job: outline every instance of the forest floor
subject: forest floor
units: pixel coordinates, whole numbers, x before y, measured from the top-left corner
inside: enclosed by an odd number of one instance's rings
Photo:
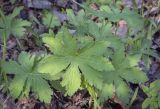
[[[0,0],[0,5],[6,15],[12,12],[15,7],[20,6],[24,6],[24,8],[21,12],[19,16],[20,18],[25,19],[32,21],[32,28],[30,32],[26,34],[26,37],[18,40],[14,37],[12,35],[8,38],[7,43],[7,47],[6,60],[7,60],[11,59],[16,60],[19,54],[22,50],[25,51],[32,53],[42,54],[43,53],[45,48],[42,43],[40,39],[37,36],[48,31],[46,27],[42,25],[41,24],[41,18],[43,15],[43,11],[45,10],[49,10],[56,16],[60,19],[62,25],[66,23],[68,18],[64,12],[67,8],[71,9],[76,12],[82,8],[71,0]],[[50,104],[46,104],[41,102],[40,101],[35,99],[31,96],[30,98],[24,98],[20,100],[14,100],[12,97],[5,93],[0,89],[1,90],[0,95],[0,109],[13,109],[89,109],[89,101],[90,97],[87,91],[86,90],[80,91],[79,91],[71,97],[65,96],[60,92],[58,91],[54,91],[54,94],[52,100]],[[153,21],[159,24],[160,24],[160,6],[159,8],[156,0],[143,0],[143,6],[144,8],[145,6],[144,14],[148,17],[155,20]],[[151,61],[149,66],[151,67],[146,71],[149,78],[150,83],[151,82],[155,80],[160,79],[160,60],[156,59],[157,58],[150,57]],[[155,33],[152,37],[152,44],[151,48],[157,51],[157,53],[160,57],[160,30],[159,30],[155,32]],[[146,96],[144,92],[140,89],[138,92],[139,98],[135,100],[130,109],[141,109],[141,105],[143,101]],[[123,108],[119,102],[111,101],[113,100],[109,100],[104,103],[103,109],[123,109]],[[133,6],[132,0],[123,0],[122,3],[122,7],[127,7],[132,8]],[[124,34],[126,30],[126,27],[123,21],[122,24],[121,30],[119,34]],[[98,9],[98,3],[94,2],[89,6],[93,9]],[[0,56],[2,60],[2,58],[3,52],[2,54],[3,43],[0,42]],[[141,0],[137,0],[137,8],[141,7],[142,5],[142,4]],[[84,0],[77,0],[78,3],[82,3],[87,2]],[[135,91],[136,84],[132,84],[131,86]],[[53,29],[56,33],[58,27]],[[2,84],[0,88],[4,86]],[[143,67],[143,63],[142,61],[142,65]],[[111,108],[106,108],[109,107]]]

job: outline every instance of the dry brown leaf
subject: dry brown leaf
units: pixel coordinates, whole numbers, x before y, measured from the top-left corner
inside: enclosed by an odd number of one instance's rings
[[[124,38],[126,35],[128,30],[127,23],[126,21],[122,20],[118,22],[118,27],[117,28],[116,35],[122,38]]]

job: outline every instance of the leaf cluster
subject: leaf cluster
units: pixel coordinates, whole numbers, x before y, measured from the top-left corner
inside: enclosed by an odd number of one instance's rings
[[[2,65],[2,70],[8,74],[13,75],[14,73],[14,77],[9,86],[10,94],[15,98],[17,98],[28,97],[31,91],[35,96],[35,97],[40,99],[40,100],[45,102],[48,103],[50,102],[52,93],[52,90],[49,85],[47,81],[49,79],[47,75],[42,74],[38,72],[38,64],[41,59],[35,56],[25,52],[23,52],[19,55],[18,60],[18,62],[10,60],[9,62],[3,62]]]
[[[154,109],[158,109],[160,106],[160,96],[159,92],[160,88],[160,80],[155,80],[155,81],[151,83],[149,87],[148,87],[144,85],[142,87],[143,91],[147,94],[147,97],[144,101],[142,105],[142,109],[147,109],[145,108]]]
[[[8,38],[10,34],[14,35],[16,37],[20,38],[21,37],[25,34],[26,28],[23,27],[27,27],[32,25],[31,24],[30,22],[26,20],[19,19],[15,18],[19,15],[20,11],[24,8],[22,7],[17,7],[19,8],[15,8],[12,13],[8,15],[3,15],[5,14],[1,11],[3,10],[0,10],[0,33],[2,36],[0,38],[3,39],[2,37],[5,33]]]

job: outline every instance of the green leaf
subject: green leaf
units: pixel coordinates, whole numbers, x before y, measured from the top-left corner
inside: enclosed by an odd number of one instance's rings
[[[45,79],[47,78],[47,75],[44,75],[38,72],[37,67],[39,60],[35,55],[31,55],[25,52],[21,52],[21,53],[18,58],[18,62],[13,61],[5,62],[4,62],[2,66],[2,70],[6,72],[8,74],[14,74],[14,78],[13,79],[10,83],[9,85],[9,89],[11,94],[14,98],[18,98],[26,96],[29,96],[30,91],[33,91],[34,94],[39,96],[37,97],[43,102],[49,103],[51,100],[52,90],[49,85]]]
[[[102,38],[106,38],[106,36],[109,37],[109,36],[113,36],[112,31],[112,24],[111,23],[107,23],[107,24],[101,26],[100,30],[101,36]]]
[[[89,33],[94,36],[96,37],[100,37],[99,27],[98,26],[95,22],[91,21],[89,23],[89,28],[88,26],[89,30]]]
[[[96,16],[100,17],[101,18],[107,18],[110,20],[108,21],[117,22],[121,20],[125,20],[131,29],[142,29],[144,25],[144,19],[136,12],[132,10],[132,11],[126,8],[122,10],[122,12],[117,8],[114,7],[108,8],[108,6],[106,6],[107,9],[106,10],[102,10],[98,11],[89,10],[89,12]]]
[[[82,56],[88,55],[91,56],[89,55],[98,56],[102,56],[104,53],[107,47],[108,45],[109,47],[110,42],[104,41],[97,41],[93,43],[90,43],[90,46],[89,44],[85,47],[83,48],[86,48],[81,50],[83,50],[81,54],[79,55]]]
[[[129,63],[128,62],[125,57],[124,48],[120,48],[120,49],[115,52],[117,53],[114,53],[113,57],[112,55],[112,62],[114,66],[116,69],[123,68],[127,66],[128,68],[128,64],[125,63]],[[117,64],[120,63],[122,64]]]
[[[59,37],[61,37],[65,46],[66,49],[67,47],[66,52],[69,54],[74,54],[77,50],[78,49],[77,46],[77,42],[75,38],[72,38],[72,36],[68,30],[67,28],[62,28],[57,35]]]
[[[13,97],[18,98],[23,90],[25,85],[26,80],[27,76],[26,78],[27,75],[20,74],[20,75],[15,76],[15,77],[10,84],[9,88],[10,92],[10,93]]]
[[[128,24],[131,28],[136,29],[142,29],[144,26],[144,18],[141,17],[136,11],[132,10],[132,11],[126,8],[126,10],[125,8],[122,12],[122,16],[121,14],[122,17],[121,18],[127,21]]]
[[[133,55],[128,55],[127,58],[128,62],[129,60],[129,65],[135,67],[133,66],[137,66],[139,61],[140,61],[141,55],[142,54],[135,54]]]
[[[103,88],[100,93],[100,99],[99,97],[100,102],[103,102],[108,99],[113,97],[114,95],[113,91],[114,93],[115,91],[115,86],[114,88],[113,84],[105,84],[103,87]]]
[[[148,79],[145,73],[143,72],[138,68],[129,68],[131,69],[127,69],[122,71],[121,70],[122,74],[121,76],[126,80],[133,83],[143,83],[147,81]]]
[[[60,85],[60,80],[54,80],[56,81],[51,81],[50,83],[52,87],[61,92],[62,92],[64,95],[66,91],[64,86],[63,88],[61,84]]]
[[[129,97],[130,94],[129,93],[130,90],[126,83],[122,81],[121,84],[120,82],[116,89],[116,92],[118,96],[123,102],[127,104],[128,103],[130,98]]]
[[[26,27],[27,27],[31,25],[31,23],[25,20],[19,19],[18,19],[15,17],[19,14],[23,7],[17,7],[19,8],[15,8],[12,14],[10,14],[7,16],[1,17],[0,20],[0,33],[2,36],[5,32],[6,34],[6,35],[8,38],[10,34],[11,36],[11,34],[15,36],[15,37],[19,37],[19,38],[23,36],[25,34],[26,30],[25,26]]]
[[[75,29],[77,34],[79,35],[83,35],[88,32],[88,23],[89,25],[88,20],[86,14],[84,11],[85,10],[82,10],[78,11],[76,15],[74,14],[73,10],[69,9],[65,10],[67,11],[67,16],[69,21],[69,25],[70,27],[74,27],[74,29]]]
[[[151,102],[149,98],[145,99],[145,100],[142,105],[142,109],[146,109],[149,105]]]
[[[33,66],[34,66],[35,56],[36,55],[32,55],[32,56],[25,52],[21,52],[19,56],[18,57],[18,61],[21,65],[21,67],[26,68],[23,70],[30,71],[31,71]]]
[[[14,18],[19,15],[20,11],[25,7],[21,6],[20,7],[16,7],[13,11],[12,14],[8,15],[12,18]]]
[[[65,57],[60,57],[56,56],[52,57],[54,56],[50,56],[45,58],[44,58],[40,64],[38,65],[40,65],[38,69],[39,72],[44,73],[48,73],[52,75],[54,75],[62,71],[67,68],[68,64],[69,66],[69,62],[66,58],[65,60]]]
[[[147,86],[142,85],[142,88],[145,93],[147,96],[147,97],[144,101],[142,105],[142,109],[144,109],[148,107],[151,109],[153,108],[154,109],[158,109],[160,107],[159,103],[160,105],[160,96],[159,92],[160,88],[160,80],[157,80],[153,81],[151,84],[150,82],[150,86],[147,87]]]
[[[81,25],[85,24],[84,18],[85,20],[85,14],[84,10],[80,10],[77,14],[77,16],[75,15],[74,14],[73,10],[69,9],[66,10],[67,14],[67,15],[69,19],[69,23],[74,24],[72,25],[78,26],[80,23]]]
[[[13,74],[17,73],[21,74],[19,73],[23,72],[23,70],[19,64],[17,62],[13,61],[8,61],[10,62],[3,62],[2,65],[3,70],[9,74]]]
[[[127,57],[129,56],[123,52],[125,51],[122,49],[118,49],[120,50],[115,51],[113,56],[112,57],[112,64],[114,65],[114,69],[109,71],[104,72],[103,75],[104,84],[110,85],[111,83],[114,86],[115,90],[115,92],[118,96],[124,103],[128,103],[129,101],[130,94],[129,93],[129,88],[126,83],[126,82],[139,83],[143,83],[147,81],[148,79],[145,73],[143,72],[136,66],[135,65],[139,63],[133,62],[132,64],[128,64],[130,63]],[[104,87],[101,89],[104,90]],[[113,76],[114,74],[114,78]]]
[[[16,1],[17,0],[10,0],[10,1],[13,5]]]
[[[99,71],[110,71],[114,70],[114,68],[112,64],[107,58],[103,57],[97,57],[93,60],[92,58],[88,57],[84,58],[85,60],[84,59],[85,62],[83,63],[88,63],[88,65],[94,69],[97,69]]]
[[[88,14],[86,14],[84,10],[80,10],[77,14],[73,14],[75,13],[71,10],[67,10],[67,15],[69,19],[69,23],[70,25],[68,26],[73,27],[74,27],[74,30],[75,28],[77,34],[81,36],[85,35],[87,35],[85,34],[90,35],[97,39],[103,39],[109,36],[113,36],[112,31],[112,24],[110,23],[101,24],[99,25],[91,20],[88,20]]]
[[[37,97],[41,100],[40,101],[47,103],[51,103],[50,102],[52,98],[52,96],[51,96],[53,92],[52,91],[52,90],[46,80],[45,80],[41,77],[37,76],[39,77],[36,76],[33,76],[31,79],[31,77],[28,79],[32,80],[32,84],[31,82],[32,86],[31,85],[33,92],[34,92],[39,96]]]
[[[15,36],[19,37],[19,38],[23,36],[25,34],[26,30],[25,26],[26,27],[27,27],[31,25],[31,23],[25,20],[19,19],[14,19],[11,23],[11,31],[10,29],[12,35],[13,34]]]
[[[122,43],[122,42],[118,37],[114,36],[110,37],[106,37],[101,39],[102,40],[107,40],[109,43],[110,41],[110,43],[109,47],[113,48],[115,51],[124,50],[124,43]]]
[[[49,12],[47,12],[43,18],[42,21],[43,19],[43,24],[50,28],[54,28],[55,26],[59,26],[60,25],[60,21],[59,21],[58,17]]]
[[[79,66],[85,78],[88,82],[89,84],[93,86],[93,84],[96,88],[101,89],[102,89],[103,80],[102,77],[102,72],[97,71],[86,65],[83,65],[83,64]]]
[[[96,25],[96,23],[92,21],[88,21],[88,30],[89,28],[88,33],[85,33],[88,34],[89,33],[90,34],[95,38],[98,40],[102,40],[107,38],[113,36],[112,31],[112,24],[110,23],[100,24],[100,25],[99,27],[97,23]]]
[[[78,23],[73,11],[71,9],[67,9],[66,12],[67,12],[67,16],[68,16],[71,23],[75,25],[78,25]]]
[[[110,44],[106,41],[96,41],[90,40],[87,44],[80,48],[79,49],[78,41],[69,33],[67,29],[63,28],[56,36],[49,39],[46,39],[50,36],[43,37],[46,44],[47,42],[49,47],[49,48],[53,48],[52,51],[55,54],[44,58],[39,66],[39,70],[38,71],[42,73],[47,73],[51,75],[54,75],[64,71],[64,75],[62,77],[62,85],[65,86],[68,95],[72,95],[80,88],[81,80],[80,76],[81,74],[84,78],[90,85],[100,89],[102,88],[103,81],[102,76],[102,71],[110,71],[114,69],[114,68],[111,63],[108,59],[103,57],[104,51],[105,53],[106,47]],[[47,41],[48,40],[50,40],[49,43]],[[50,42],[54,41],[51,44]],[[71,79],[73,78],[74,80]],[[78,84],[77,86],[75,85]]]
[[[156,80],[150,84],[150,88],[152,89],[152,88],[157,91],[160,89],[160,80]]]
[[[52,52],[54,51],[54,54],[59,55],[66,55],[72,53],[74,54],[77,49],[76,40],[73,38],[72,37],[68,30],[66,28],[62,28],[61,30],[55,37],[51,35],[50,37],[48,34],[42,35],[44,36],[43,38],[43,42],[47,44],[48,44],[49,47]],[[62,42],[63,40],[63,44]]]
[[[79,70],[78,65],[77,65],[73,63],[74,64],[71,64],[63,76],[63,79],[61,83],[64,88],[65,85],[67,92],[66,93],[71,96],[72,95],[80,88],[81,82],[81,75]]]
[[[49,47],[50,51],[54,52],[52,51],[54,51],[54,46],[56,46],[55,43],[54,39],[54,35],[49,36],[50,34],[51,33],[47,34],[46,33],[41,36],[47,36],[42,38],[43,42],[47,43],[47,44]]]

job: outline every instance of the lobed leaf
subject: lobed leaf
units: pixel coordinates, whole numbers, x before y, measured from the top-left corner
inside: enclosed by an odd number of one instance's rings
[[[36,67],[38,63],[34,63],[39,61],[35,60],[38,59],[34,56],[31,56],[31,55],[25,52],[23,52],[19,55],[18,60],[18,62],[13,61],[5,62],[4,62],[2,66],[2,70],[8,74],[14,74],[14,78],[13,79],[9,85],[10,94],[15,98],[21,98],[19,97],[29,96],[30,91],[33,91],[34,94],[38,95],[38,98],[43,102],[49,103],[51,100],[52,91],[49,85],[45,79],[43,78],[47,78],[47,76],[42,74],[38,72],[37,67]]]
[[[63,78],[62,82],[61,83],[63,87],[65,86],[67,91],[66,94],[71,96],[80,88],[81,82],[81,75],[79,70],[78,65],[77,65],[73,63],[71,63],[71,64],[65,73],[62,78]]]
[[[56,37],[49,38],[49,36],[44,37],[44,42],[48,44],[50,48],[53,48],[52,51],[55,54],[50,56],[43,59],[38,69],[40,69],[38,71],[42,73],[47,73],[53,75],[57,74],[61,72],[65,72],[64,73],[62,77],[62,81],[61,84],[66,87],[67,93],[65,94],[72,95],[80,88],[81,82],[81,75],[84,76],[85,80],[91,85],[97,87],[95,88],[101,89],[102,87],[103,82],[102,75],[102,71],[109,71],[114,69],[111,63],[108,59],[103,57],[104,51],[105,53],[106,47],[110,44],[106,41],[95,41],[91,40],[85,45],[81,48],[79,48],[78,41],[69,33],[67,29],[63,28],[61,29],[64,31],[60,31],[56,36]],[[72,80],[73,77],[76,80]],[[49,42],[47,41],[50,40]]]
[[[59,21],[58,17],[49,12],[47,12],[43,18],[42,21],[43,19],[43,24],[50,28],[54,28],[55,26],[59,26],[60,25],[60,21]]]

